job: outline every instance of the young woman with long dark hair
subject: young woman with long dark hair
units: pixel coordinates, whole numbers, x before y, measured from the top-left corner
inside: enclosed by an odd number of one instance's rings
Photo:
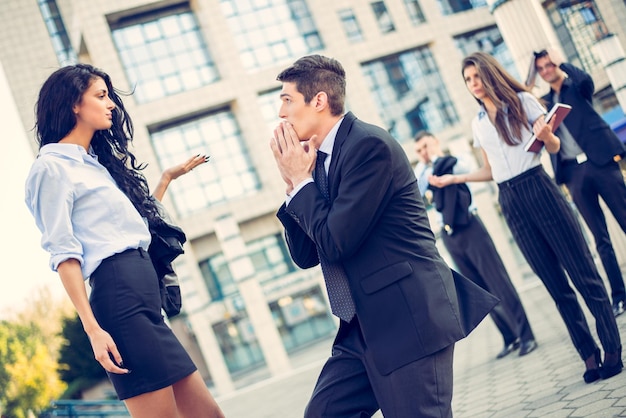
[[[40,151],[26,181],[26,202],[42,234],[42,247],[50,253],[50,267],[57,271],[87,333],[96,359],[107,372],[119,398],[123,400],[133,417],[224,417],[188,354],[163,319],[158,279],[147,251],[151,239],[146,222],[160,223],[157,207],[150,197],[147,181],[141,172],[143,166],[128,149],[134,135],[132,122],[108,75],[90,65],[78,64],[61,68],[50,75],[41,88],[36,108],[36,130]],[[185,163],[165,173],[157,197],[161,197],[170,180],[201,163],[201,159],[191,159]],[[84,282],[88,278],[92,289],[88,298]]]

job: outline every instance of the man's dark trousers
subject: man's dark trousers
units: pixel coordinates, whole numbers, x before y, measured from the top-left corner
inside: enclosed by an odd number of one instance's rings
[[[610,284],[612,301],[626,301],[626,293],[621,271],[610,238],[604,213],[600,205],[599,196],[603,199],[622,229],[626,234],[626,186],[618,163],[613,162],[600,166],[590,161],[578,164],[575,160],[567,163],[561,162],[561,170],[571,197],[593,236],[595,241],[596,247]]]

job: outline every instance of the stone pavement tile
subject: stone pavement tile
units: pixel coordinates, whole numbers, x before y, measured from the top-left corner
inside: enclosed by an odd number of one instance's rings
[[[526,410],[522,410],[518,407],[509,409],[505,408],[484,416],[488,416],[490,418],[525,418],[530,416],[531,411]],[[458,414],[454,416],[457,417],[462,418],[466,417],[470,417],[472,415],[464,415]],[[479,416],[478,414],[473,416]]]
[[[529,405],[533,404],[528,401],[528,396],[521,393],[518,394],[512,394],[506,397],[506,404],[511,405]],[[501,403],[496,403],[492,402],[492,410],[499,411],[502,406],[503,402]],[[498,399],[504,399],[502,398],[495,398]]]
[[[567,402],[553,402],[538,408],[531,411],[528,417],[536,417],[541,418],[548,417],[552,418],[565,417],[570,417],[574,409],[568,408]]]
[[[596,381],[595,383],[589,384],[584,384],[584,382],[579,385],[572,385],[562,389],[565,393],[564,400],[572,401],[586,396],[597,392],[601,389],[603,381]]]
[[[611,393],[609,396],[616,399],[615,406],[618,407],[626,408],[626,396],[624,396],[624,390],[622,389]]]
[[[614,383],[616,379],[622,380],[626,377],[624,373],[606,381],[601,381],[587,386],[582,379],[584,365],[573,346],[564,324],[545,288],[540,285],[525,289],[520,294],[539,345],[537,350],[521,358],[514,353],[500,360],[493,359],[501,347],[498,331],[490,320],[483,321],[470,337],[457,344],[455,367],[455,393],[453,403],[453,409],[457,417],[486,417],[569,416],[578,410],[585,413],[604,413],[612,417],[618,407],[621,412],[622,405],[615,405],[618,399],[626,397],[625,391],[626,382]],[[626,321],[620,321],[620,316],[618,323],[623,339],[626,334]],[[592,393],[599,391],[602,398],[595,402]],[[594,328],[595,320],[587,313],[590,327]],[[597,410],[581,409],[591,403]],[[569,405],[577,399],[582,405]]]
[[[608,400],[604,400],[589,404],[583,407],[577,408],[573,411],[570,417],[582,417],[586,418],[597,417],[613,417],[624,416],[619,414],[623,413],[623,408],[615,408],[611,406]]]
[[[546,393],[547,396],[539,399],[534,400],[528,405],[532,405],[532,409],[541,409],[547,406],[554,404],[560,404],[562,403],[569,406],[568,402],[563,400],[563,396],[558,394],[550,394]],[[530,415],[533,416],[535,415]]]
[[[322,364],[319,361],[295,370],[290,374],[269,379],[239,390],[234,393],[217,398],[218,403],[227,418],[301,418],[305,407]]]
[[[546,380],[539,376],[536,382],[531,381],[525,382],[524,390],[528,395],[526,399],[527,403],[543,405],[543,400],[547,397],[553,397],[559,400],[564,399],[563,395],[558,393],[559,387],[556,387],[553,381]]]
[[[457,343],[455,349],[453,410],[455,418],[486,418],[569,417],[602,418],[626,416],[626,371],[610,379],[585,384],[582,379],[584,364],[574,347],[554,303],[541,283],[518,289],[539,346],[537,350],[521,358],[515,352],[502,359],[494,358],[503,346],[503,341],[493,322],[488,318],[479,325],[469,337]],[[330,346],[330,341],[313,348],[313,352],[305,353],[293,372],[240,389],[235,393],[217,398],[218,402],[228,418],[300,418]],[[622,339],[626,342],[626,314],[616,318]],[[588,321],[595,337],[595,322],[584,306]],[[382,418],[382,414],[376,413],[375,418]],[[308,361],[308,365],[299,367]]]
[[[613,399],[607,398],[607,391],[601,390],[597,390],[584,396],[579,397],[569,402],[567,406],[576,407],[583,407],[592,404],[596,404],[600,401],[606,401],[605,406],[608,407],[612,406],[616,401]]]

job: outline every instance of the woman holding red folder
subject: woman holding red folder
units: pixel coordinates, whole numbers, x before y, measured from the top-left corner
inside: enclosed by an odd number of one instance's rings
[[[532,269],[542,281],[553,299],[565,323],[573,343],[586,366],[583,378],[586,383],[618,374],[623,369],[620,337],[607,292],[584,239],[581,228],[572,209],[554,182],[543,169],[539,154],[523,150],[531,135],[531,129],[551,154],[559,151],[560,141],[552,132],[552,126],[544,121],[545,108],[491,56],[482,52],[477,52],[463,59],[462,74],[468,89],[481,106],[472,124],[474,146],[481,149],[484,163],[482,167],[468,174],[431,177],[430,183],[438,187],[471,181],[496,181],[499,189],[499,202],[504,216],[519,247]],[[605,355],[602,363],[600,351],[591,333],[576,295],[569,282],[568,276],[585,301],[596,321],[597,332]]]

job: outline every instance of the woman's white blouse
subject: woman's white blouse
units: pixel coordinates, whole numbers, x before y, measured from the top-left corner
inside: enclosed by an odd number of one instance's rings
[[[531,93],[521,92],[517,94],[521,101],[527,117],[527,125],[522,126],[521,135],[522,143],[512,146],[507,144],[500,138],[495,127],[491,122],[484,107],[480,109],[472,124],[474,147],[483,149],[487,155],[491,168],[494,181],[498,183],[508,180],[536,166],[541,164],[540,157],[541,153],[528,152],[523,149],[532,136],[532,126],[535,121],[546,113],[546,109]]]
[[[88,278],[101,262],[105,258],[128,249],[141,247],[147,250],[151,239],[150,233],[145,221],[124,193],[119,189],[107,170],[97,161],[96,157],[86,152],[84,148],[75,144],[54,143],[43,146],[29,173],[26,183],[26,203],[42,233],[41,245],[50,255],[50,267],[56,271],[59,264],[68,259],[75,259],[80,262],[84,279]]]

